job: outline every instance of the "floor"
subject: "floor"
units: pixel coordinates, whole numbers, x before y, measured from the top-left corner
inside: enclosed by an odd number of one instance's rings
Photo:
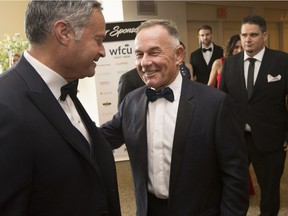
[[[129,161],[122,162],[116,162],[118,181],[119,189],[121,206],[122,212],[122,216],[135,216],[136,209],[135,206],[134,191],[130,168]],[[286,164],[284,173],[281,182],[281,208],[278,216],[288,216],[288,160],[286,160]],[[250,197],[250,207],[247,216],[259,216],[259,207],[258,209],[259,201],[259,196],[260,192],[254,172],[252,167],[250,170],[251,176],[253,180],[254,187],[256,194]]]

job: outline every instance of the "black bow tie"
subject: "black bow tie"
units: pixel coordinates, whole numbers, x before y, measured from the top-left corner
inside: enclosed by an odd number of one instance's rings
[[[211,47],[207,49],[206,48],[202,48],[202,50],[205,54],[206,51],[210,51],[211,53],[212,49]]]
[[[146,90],[146,95],[149,101],[153,102],[159,98],[163,97],[164,98],[171,102],[175,101],[174,100],[174,95],[172,90],[170,89],[172,88],[167,87],[165,88],[160,91],[158,91],[158,92],[152,89],[148,88]]]
[[[74,99],[76,97],[77,93],[78,80],[74,80],[76,81],[73,81],[61,87],[61,94],[60,99],[61,101],[65,101],[68,94],[69,94],[72,99]]]

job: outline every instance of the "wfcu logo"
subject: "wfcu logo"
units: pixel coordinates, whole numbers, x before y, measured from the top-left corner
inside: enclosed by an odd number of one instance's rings
[[[111,56],[118,55],[129,55],[127,54],[131,55],[133,52],[132,46],[131,48],[129,44],[125,44],[124,47],[120,46],[119,46],[116,48],[109,49],[109,52]]]
[[[138,27],[143,21],[144,20],[140,21],[123,22],[115,23],[107,23],[106,26],[106,36],[104,40],[105,44],[107,42],[116,42],[118,43],[113,43],[113,46],[106,46],[107,49],[111,56],[120,56],[131,55],[133,54],[134,46],[134,41]]]

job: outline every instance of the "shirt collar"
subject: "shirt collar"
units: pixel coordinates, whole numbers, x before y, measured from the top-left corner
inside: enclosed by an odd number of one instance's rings
[[[253,58],[260,62],[262,61],[264,55],[265,49],[265,47],[264,47],[254,56],[253,57]],[[250,58],[251,58],[246,52],[245,50],[244,55],[244,61],[245,61]]]
[[[168,87],[170,87],[173,91],[175,99],[175,100],[179,100],[180,96],[181,89],[183,78],[180,72],[179,72],[176,78],[173,82],[168,85]]]
[[[60,90],[62,86],[68,83],[65,79],[56,72],[51,69],[33,57],[26,51],[24,52],[24,56],[26,59],[32,66],[41,77],[47,85],[57,100],[58,100],[61,94]]]
[[[211,43],[207,48],[202,46],[202,50],[203,48],[207,49],[211,48],[213,52],[214,45],[211,41]]]

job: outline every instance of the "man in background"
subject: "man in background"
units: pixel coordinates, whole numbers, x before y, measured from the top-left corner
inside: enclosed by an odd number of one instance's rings
[[[18,61],[20,57],[20,54],[16,53],[12,53],[9,60],[9,65],[10,67],[16,64]]]
[[[144,82],[141,78],[138,73],[136,68],[133,69],[121,75],[119,80],[118,91],[118,108],[126,95],[135,89],[136,89],[146,84]]]
[[[245,137],[248,153],[249,160],[252,164],[259,184],[261,193],[260,208],[261,216],[277,216],[279,211],[280,203],[280,181],[283,173],[286,155],[288,136],[288,115],[286,107],[286,98],[288,90],[288,54],[283,52],[270,49],[264,46],[268,38],[268,34],[265,19],[256,15],[243,17],[240,37],[244,52],[237,54],[226,59],[223,68],[220,84],[220,89],[229,94],[233,97],[234,105],[234,109],[238,122]]]
[[[198,82],[204,83],[206,85],[208,82],[213,62],[217,59],[223,57],[223,48],[219,46],[212,42],[212,30],[211,26],[207,25],[203,25],[199,27],[198,32],[198,39],[201,43],[201,47],[190,54],[190,63],[192,66],[193,76],[194,76],[193,80],[195,80]]]
[[[41,1],[33,0],[28,3],[25,19],[25,32],[30,44],[29,50],[25,52],[16,65],[1,75],[0,84],[0,216],[29,216],[33,215],[66,216],[96,216],[100,215],[121,216],[120,210],[114,159],[111,149],[84,109],[76,96],[78,79],[94,76],[96,63],[100,58],[105,56],[105,50],[102,42],[105,36],[105,22],[102,12],[101,4],[96,1],[65,1]]]

